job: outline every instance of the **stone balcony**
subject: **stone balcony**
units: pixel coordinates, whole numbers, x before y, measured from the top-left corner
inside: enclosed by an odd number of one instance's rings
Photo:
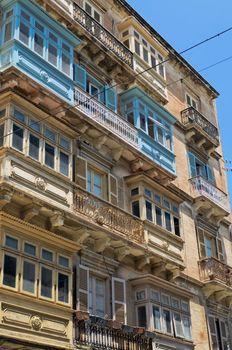
[[[217,301],[221,301],[227,297],[229,302],[232,302],[232,268],[224,263],[215,258],[211,257],[199,261],[200,279],[205,284],[204,288],[204,292],[207,297],[214,295]]]
[[[194,107],[189,107],[181,112],[182,122],[185,128],[186,132],[186,140],[191,143],[193,143],[198,148],[205,151],[209,156],[219,145],[219,133],[217,127],[215,126],[208,120],[198,111]]]
[[[81,317],[82,312],[77,312],[78,316],[76,316],[75,325],[75,347],[78,348],[81,346],[85,346],[92,349],[125,350],[131,349],[136,350],[150,350],[154,349],[155,345],[154,338],[155,338],[155,334],[144,330],[146,329],[135,327],[131,327],[120,323],[116,321],[108,320],[95,316],[89,316],[86,313],[85,317]]]
[[[194,199],[196,209],[205,211],[206,215],[208,219],[213,216],[219,219],[224,216],[230,214],[230,208],[229,199],[227,195],[222,191],[211,183],[209,182],[201,176],[197,176],[190,179],[191,193]]]

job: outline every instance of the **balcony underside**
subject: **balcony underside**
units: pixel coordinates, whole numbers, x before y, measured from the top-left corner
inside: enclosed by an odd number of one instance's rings
[[[203,291],[206,298],[211,298],[213,297],[216,302],[222,302],[222,301],[226,302],[227,305],[230,306],[232,305],[232,288],[224,284],[219,280],[213,280],[204,283]]]
[[[225,209],[221,208],[221,207],[211,200],[202,195],[197,198],[194,199],[194,206],[195,210],[202,213],[207,220],[214,221],[216,224],[217,222],[219,223],[224,217],[229,215],[229,211]]]
[[[186,141],[191,145],[204,153],[208,156],[210,156],[215,150],[219,145],[219,143],[218,139],[214,139],[208,136],[208,134],[202,130],[202,128],[196,124],[189,124],[185,126],[186,133],[185,138],[186,136]]]

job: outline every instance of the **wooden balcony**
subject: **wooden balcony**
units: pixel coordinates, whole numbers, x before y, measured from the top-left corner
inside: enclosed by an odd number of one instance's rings
[[[200,278],[205,284],[204,288],[204,292],[208,298],[209,297],[214,294],[214,296],[218,302],[228,297],[230,303],[232,300],[232,269],[231,267],[216,259],[217,258],[210,257],[199,261]]]
[[[89,221],[96,224],[109,229],[115,231],[129,240],[136,243],[141,244],[145,244],[144,231],[144,227],[142,221],[141,221],[128,213],[119,208],[79,188],[74,188],[74,209],[77,213],[81,214]]]
[[[93,36],[95,40],[97,39],[106,49],[110,51],[122,61],[128,65],[129,67],[133,68],[133,55],[131,51],[121,42],[112,34],[108,31],[98,22],[93,18],[79,6],[74,3],[73,14],[74,18],[81,26],[85,28],[85,30]]]
[[[95,349],[122,350],[152,350],[154,341],[155,334],[150,332],[146,332],[143,328],[132,327],[120,324],[120,323],[115,321],[103,319],[99,317],[90,316],[88,320],[83,320],[77,319],[75,325],[75,344],[77,349],[82,345]]]
[[[186,131],[186,137],[187,141],[194,143],[198,148],[202,149],[210,155],[211,152],[215,150],[215,148],[219,146],[219,136],[218,129],[198,111],[194,107],[189,107],[181,112],[182,123],[185,127]]]
[[[206,211],[208,219],[212,215],[216,217],[224,216],[230,214],[230,207],[229,200],[227,194],[222,191],[201,176],[197,176],[190,179],[191,189],[191,193],[194,199],[196,205],[196,209],[201,209]]]
[[[108,108],[103,104],[86,93],[79,88],[75,87],[74,96],[74,101],[76,108],[82,112],[86,116],[102,126],[117,136],[125,142],[137,149],[139,144],[138,139],[138,131],[125,120]]]

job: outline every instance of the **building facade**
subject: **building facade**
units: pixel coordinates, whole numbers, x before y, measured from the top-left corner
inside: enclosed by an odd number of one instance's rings
[[[230,229],[230,209],[215,101],[218,92],[202,77],[124,0],[0,0],[1,11],[0,64],[1,83],[0,92],[0,165],[1,175],[0,198],[0,344],[2,350],[59,350],[99,348],[113,350],[173,350],[231,350],[232,259]]]

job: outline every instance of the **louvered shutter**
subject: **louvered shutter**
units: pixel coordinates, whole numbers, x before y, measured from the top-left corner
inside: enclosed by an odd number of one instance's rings
[[[205,258],[206,256],[206,250],[204,238],[204,230],[198,227],[197,229],[198,237],[199,248],[200,256],[201,258]]]
[[[83,158],[79,156],[76,157],[75,168],[75,180],[76,184],[80,186],[81,187],[86,190],[87,174],[87,161]]]
[[[126,324],[126,295],[125,280],[113,277],[112,280],[112,308],[113,320],[117,320],[119,322]]]
[[[110,87],[106,86],[105,91],[105,98],[106,106],[111,109],[111,110],[116,111],[116,103],[117,105],[116,96],[116,91],[112,88],[108,88]]]
[[[188,152],[189,166],[190,176],[193,177],[197,176],[196,165],[195,156],[190,152]]]
[[[79,300],[78,304],[79,306],[79,310],[84,311],[88,311],[89,303],[89,271],[88,267],[81,265],[79,265]]]
[[[216,238],[217,252],[217,256],[220,261],[224,261],[224,257],[223,248],[222,239],[219,237]]]
[[[86,90],[86,69],[85,69],[80,66],[76,64],[74,66],[74,80],[80,88],[81,87],[85,92]]]
[[[226,322],[220,320],[220,329],[222,341],[222,346],[223,350],[228,350],[228,349],[227,345],[229,344],[228,341],[227,325]]]
[[[213,350],[217,350],[218,349],[217,342],[217,336],[216,329],[215,318],[213,316],[209,316],[208,318],[209,322],[209,326],[211,337],[212,348]]]
[[[109,174],[108,177],[108,186],[109,198],[109,202],[113,204],[113,205],[117,205],[118,201],[118,192],[117,179],[111,174]]]
[[[209,182],[214,183],[215,182],[213,170],[210,166],[207,165],[207,178]]]

